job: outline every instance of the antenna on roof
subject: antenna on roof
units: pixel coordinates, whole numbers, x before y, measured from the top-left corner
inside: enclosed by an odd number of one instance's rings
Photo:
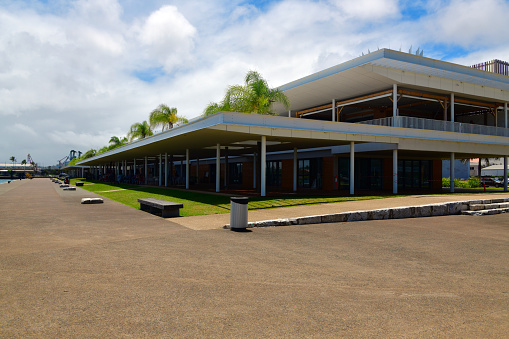
[[[408,53],[411,54],[412,54],[412,44],[411,46]]]
[[[419,55],[420,51],[420,45],[416,51],[415,55]]]

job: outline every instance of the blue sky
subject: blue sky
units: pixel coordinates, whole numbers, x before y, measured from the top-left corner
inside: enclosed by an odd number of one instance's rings
[[[380,48],[424,50],[424,56],[468,65],[493,59],[509,60],[509,37],[506,26],[509,0],[432,0],[428,1],[368,0],[282,0],[278,1],[204,0],[46,0],[0,0],[0,143],[0,164],[13,155],[22,160],[29,152],[36,161],[44,165],[53,165],[72,149],[84,151],[106,145],[111,136],[124,136],[132,123],[146,120],[150,111],[162,103],[177,107],[179,114],[191,118],[198,117],[209,102],[220,100],[227,85],[241,83],[247,70],[257,70],[275,87]]]

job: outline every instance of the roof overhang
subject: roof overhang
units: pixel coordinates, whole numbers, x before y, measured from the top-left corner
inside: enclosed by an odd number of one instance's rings
[[[332,99],[343,100],[391,89],[394,84],[407,88],[446,94],[454,93],[460,96],[477,100],[509,102],[509,77],[464,66],[386,49],[382,49],[294,81],[279,87],[291,101],[291,111],[298,111],[332,102]],[[275,110],[282,116],[288,116],[288,111],[281,105],[275,104]]]
[[[354,143],[369,143],[398,144],[398,149],[407,150],[438,152],[437,144],[446,152],[462,152],[462,147],[481,154],[505,154],[509,151],[506,138],[437,131],[433,131],[349,123],[334,122],[240,113],[221,112],[157,134],[78,162],[77,166],[92,166],[127,160],[153,158],[166,154],[179,158],[184,158],[188,149],[191,159],[215,158],[218,144],[222,153],[227,147],[229,156],[251,155],[258,150],[262,137],[266,138],[267,152],[272,152],[323,147],[330,147]]]

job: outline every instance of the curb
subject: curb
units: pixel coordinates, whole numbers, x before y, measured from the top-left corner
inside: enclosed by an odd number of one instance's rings
[[[271,227],[313,224],[375,220],[398,219],[424,217],[452,215],[458,215],[465,211],[469,210],[471,204],[486,204],[502,202],[503,199],[488,199],[486,200],[473,200],[431,204],[423,205],[359,211],[344,212],[333,214],[318,215],[301,217],[284,219],[278,219],[249,222],[247,228],[260,227]],[[230,229],[230,224],[223,225],[223,229]]]

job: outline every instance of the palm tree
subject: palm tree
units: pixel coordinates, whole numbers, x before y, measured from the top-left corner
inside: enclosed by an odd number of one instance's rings
[[[174,124],[184,124],[189,122],[185,117],[179,117],[177,114],[177,108],[171,108],[165,104],[161,104],[155,109],[151,112],[149,120],[151,128],[154,128],[158,126],[162,126],[162,131],[169,129],[173,128]]]
[[[135,123],[132,125],[128,134],[129,140],[131,141],[135,139],[142,139],[148,136],[154,135],[151,128],[147,121],[143,121],[142,123]]]
[[[246,74],[244,86],[238,85],[230,86],[227,90],[224,99],[219,103],[212,103],[208,105],[204,111],[204,116],[210,115],[222,111],[230,111],[261,114],[276,114],[271,109],[272,103],[277,102],[283,104],[286,109],[290,109],[290,103],[285,94],[278,89],[270,88],[266,80],[262,78],[258,72],[254,71],[250,71]]]
[[[26,166],[25,166],[27,163],[27,162],[24,158],[21,162],[21,166],[22,164],[24,167],[25,172],[26,171],[26,167],[25,169]]]
[[[16,158],[13,156],[12,156],[8,159],[13,163],[13,167],[16,161]]]
[[[126,137],[124,137],[121,139],[116,136],[112,136],[109,141],[109,145],[110,144],[107,148],[109,150],[119,147],[128,143],[128,141]]]

